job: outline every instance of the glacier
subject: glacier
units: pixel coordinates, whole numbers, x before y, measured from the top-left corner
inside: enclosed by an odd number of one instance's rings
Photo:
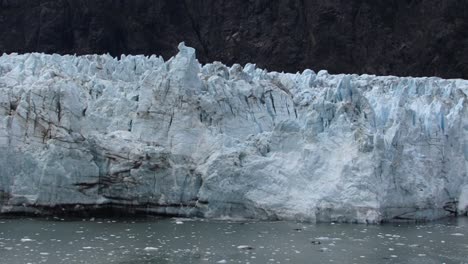
[[[296,74],[272,72],[257,68],[254,64],[226,66],[218,62],[200,66],[193,49],[180,43],[178,54],[168,61],[156,56],[123,56],[115,59],[109,55],[3,54],[0,59],[0,214],[27,213],[43,215],[60,212],[76,212],[104,208],[120,209],[126,212],[173,216],[326,222],[378,223],[396,220],[431,220],[450,215],[465,215],[468,209],[468,81],[387,76],[330,74],[323,70],[316,73],[310,69]]]

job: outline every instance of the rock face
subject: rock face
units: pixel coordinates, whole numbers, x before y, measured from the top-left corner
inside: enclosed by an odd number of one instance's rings
[[[290,219],[312,221],[378,222],[397,219],[433,219],[466,210],[468,183],[468,81],[433,78],[407,78],[348,75],[331,75],[324,71],[317,73],[307,70],[300,74],[286,74],[262,70],[251,64],[227,67],[220,63],[200,65],[195,56],[195,50],[180,43],[178,55],[165,62],[161,57],[127,56],[116,59],[108,55],[68,56],[36,54],[4,55],[0,58],[0,204],[2,213],[21,212],[46,213],[56,209],[74,211],[92,207],[97,208],[112,207],[135,212],[208,217],[234,217],[264,219]]]
[[[115,56],[122,54],[161,54],[166,59],[176,54],[176,45],[182,41],[197,48],[200,60],[205,63],[217,60],[227,64],[255,62],[261,67],[271,70],[293,72],[307,68],[326,69],[334,73],[369,73],[383,75],[391,74],[401,76],[437,76],[447,78],[468,78],[468,3],[464,0],[291,0],[244,0],[240,1],[224,0],[68,0],[0,0],[0,52],[31,52],[93,54],[109,53]]]

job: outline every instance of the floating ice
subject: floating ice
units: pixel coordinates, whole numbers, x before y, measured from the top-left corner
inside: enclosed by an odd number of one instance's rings
[[[156,247],[155,247],[146,247],[142,250],[147,251],[156,251],[160,249]]]

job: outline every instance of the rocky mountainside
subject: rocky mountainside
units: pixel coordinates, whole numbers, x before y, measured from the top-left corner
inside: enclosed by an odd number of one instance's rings
[[[437,76],[447,78],[468,78],[468,1],[462,0],[273,0],[157,0],[0,0],[0,52],[35,52],[79,54],[109,53],[115,56],[122,54],[158,54],[167,59],[177,53],[176,46],[182,41],[198,49],[200,61],[205,63],[217,60],[226,64],[254,62],[261,67],[271,70],[293,72],[308,68],[315,70],[326,69],[333,73],[365,73],[383,75],[414,76]]]
[[[325,71],[315,72],[307,70],[299,74],[268,72],[252,65],[228,67],[220,63],[200,65],[195,57],[195,50],[181,44],[177,56],[165,62],[161,57],[125,56],[117,59],[107,55],[69,56],[34,54],[0,56],[0,213],[22,213],[75,212],[89,209],[110,208],[133,212],[189,216],[377,223],[383,221],[433,219],[452,214],[465,214],[468,208],[468,81],[433,78],[407,78],[348,75],[331,75]]]

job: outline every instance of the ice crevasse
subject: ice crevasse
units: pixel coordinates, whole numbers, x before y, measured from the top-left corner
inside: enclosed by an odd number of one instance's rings
[[[109,208],[141,213],[216,218],[236,218],[273,219],[324,222],[330,221],[368,223],[397,220],[430,220],[449,215],[464,215],[468,209],[468,81],[433,78],[407,78],[364,75],[332,75],[323,70],[317,73],[310,70],[295,74],[272,72],[256,68],[254,64],[226,66],[218,62],[200,66],[193,49],[181,43],[176,56],[165,62],[161,57],[92,55],[83,56],[32,54],[4,54],[0,59],[0,213],[34,213],[39,214]]]

